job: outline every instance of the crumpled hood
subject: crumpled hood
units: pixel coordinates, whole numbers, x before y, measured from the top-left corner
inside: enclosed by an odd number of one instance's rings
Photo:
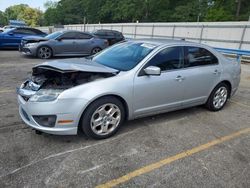
[[[45,41],[49,40],[45,38],[40,36],[26,36],[28,37],[24,37],[21,39],[29,42],[33,41],[34,42]]]
[[[115,73],[119,72],[118,70],[105,66],[88,59],[84,58],[73,58],[69,59],[57,60],[45,62],[34,67],[33,68],[33,72],[37,72],[38,69],[52,70],[63,73],[70,72],[79,72],[77,71],[83,72],[87,72],[106,73]]]

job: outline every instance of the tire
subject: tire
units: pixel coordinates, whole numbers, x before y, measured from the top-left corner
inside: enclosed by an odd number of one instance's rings
[[[96,139],[103,139],[108,138],[115,134],[123,123],[125,118],[125,111],[123,105],[120,100],[115,97],[111,97],[107,96],[108,97],[103,97],[99,99],[98,99],[92,103],[90,105],[85,111],[83,114],[80,125],[82,129],[83,132],[89,137]]]
[[[229,97],[229,89],[228,85],[224,83],[219,83],[214,89],[210,95],[206,103],[206,107],[211,111],[218,111],[222,109],[225,105]]]
[[[42,46],[38,48],[37,52],[37,56],[42,59],[48,59],[52,57],[53,55],[52,49],[50,47],[46,46]]]
[[[100,52],[102,49],[98,47],[93,48],[91,51],[92,56],[93,55]]]

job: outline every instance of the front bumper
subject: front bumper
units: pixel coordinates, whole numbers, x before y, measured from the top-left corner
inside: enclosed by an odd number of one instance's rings
[[[78,126],[81,116],[82,113],[84,109],[87,104],[87,101],[83,99],[58,99],[54,101],[50,102],[30,102],[26,101],[19,95],[18,94],[19,112],[19,113],[22,119],[25,123],[26,124],[32,128],[46,133],[58,135],[76,135],[78,130]],[[45,127],[40,125],[35,121],[33,117],[35,115],[37,116],[42,115],[55,115],[57,116],[55,126],[53,127]],[[60,123],[60,121],[64,121],[67,120],[72,120],[72,122],[68,123]]]
[[[19,52],[23,53],[25,55],[36,56],[37,52],[36,54],[37,51],[37,48],[35,47],[26,47],[22,45],[19,45]]]

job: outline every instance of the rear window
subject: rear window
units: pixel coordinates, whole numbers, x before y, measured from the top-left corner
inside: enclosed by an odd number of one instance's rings
[[[90,39],[93,37],[91,35],[84,33],[77,33],[76,36],[77,39]]]
[[[36,35],[36,34],[33,30],[22,28],[16,28],[13,32],[16,34],[23,34],[32,35]]]
[[[218,64],[218,60],[216,56],[211,53],[211,52],[206,49],[198,47],[187,47],[187,64],[186,62],[185,67],[189,67],[200,66],[209,65]]]

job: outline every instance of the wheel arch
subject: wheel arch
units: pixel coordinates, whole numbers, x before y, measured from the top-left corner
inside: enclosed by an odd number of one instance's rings
[[[221,81],[214,86],[210,92],[208,97],[206,101],[207,104],[207,102],[209,99],[209,98],[214,90],[219,84],[223,83],[227,85],[229,89],[229,93],[228,98],[230,98],[231,97],[232,85],[230,81],[226,80],[223,80]]]
[[[231,95],[232,86],[230,82],[231,81],[225,80],[223,80],[219,82],[213,89],[209,95],[209,96],[206,101],[205,106],[211,111],[218,111],[222,109]],[[229,91],[228,90],[229,95],[228,93],[226,100],[224,101],[222,106],[216,107],[215,107],[213,103],[214,97],[215,92],[219,90],[218,89],[222,86],[220,85],[225,86],[227,86]]]
[[[114,97],[118,99],[122,104],[124,108],[125,114],[125,120],[128,120],[129,114],[129,109],[128,104],[124,98],[119,95],[115,94],[105,94],[107,95],[99,96],[96,98],[95,98],[89,102],[82,112],[78,123],[78,133],[80,129],[81,120],[82,122],[82,117],[83,117],[85,112],[88,107],[96,101],[102,99],[100,98],[109,97]]]

